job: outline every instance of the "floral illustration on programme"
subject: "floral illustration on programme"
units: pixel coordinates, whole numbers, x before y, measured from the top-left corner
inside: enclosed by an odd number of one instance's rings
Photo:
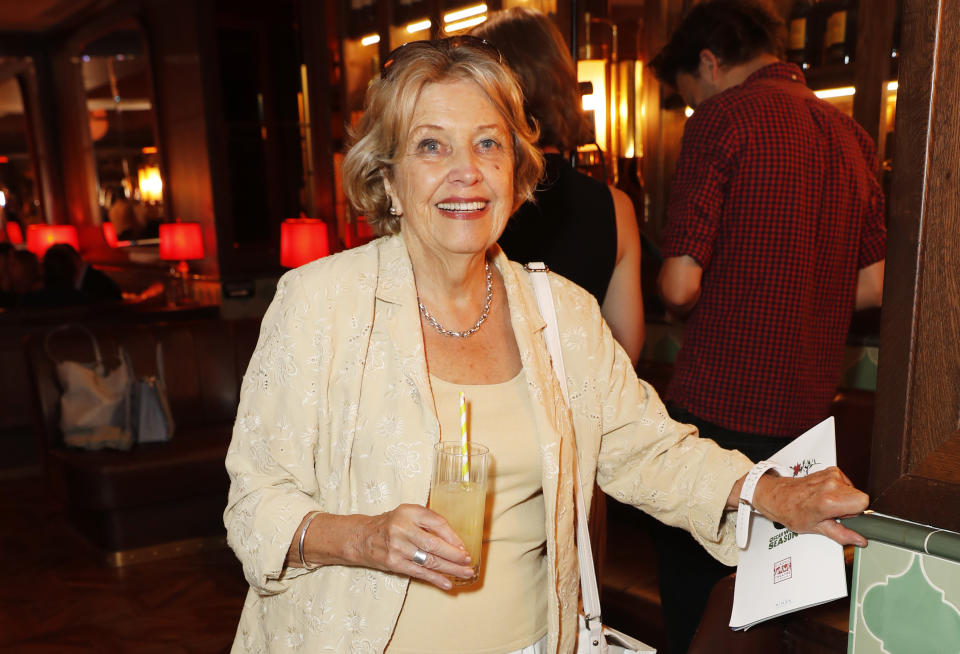
[[[811,469],[820,464],[816,460],[804,459],[792,466],[793,474],[794,477],[804,476],[808,474]]]

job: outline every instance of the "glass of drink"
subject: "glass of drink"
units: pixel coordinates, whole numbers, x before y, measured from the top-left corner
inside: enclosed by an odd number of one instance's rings
[[[488,485],[489,449],[481,444],[470,443],[468,456],[463,455],[460,441],[444,441],[434,445],[434,465],[429,508],[444,517],[462,540],[471,558],[475,573],[471,580],[451,576],[451,581],[456,585],[465,585],[473,583],[479,578],[486,494]]]

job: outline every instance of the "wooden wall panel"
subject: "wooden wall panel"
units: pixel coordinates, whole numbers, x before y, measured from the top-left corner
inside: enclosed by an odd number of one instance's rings
[[[151,51],[156,101],[155,113],[158,125],[160,154],[163,161],[169,206],[164,208],[170,218],[201,222],[203,226],[206,259],[191,263],[191,271],[214,276],[219,274],[214,204],[212,190],[207,121],[204,100],[204,72],[201,65],[200,40],[206,36],[199,31],[196,4],[188,0],[155,0],[145,5],[143,22]]]
[[[893,38],[894,21],[897,9],[896,0],[869,0],[869,8],[865,5],[858,13],[858,33],[856,55],[855,85],[857,90],[854,100],[854,117],[868,133],[875,143],[879,143],[883,119],[883,91],[890,74],[890,54]],[[882,152],[877,154],[882,157]]]
[[[960,75],[960,3],[950,0],[905,0],[903,20],[903,57],[899,86],[894,181],[892,189],[877,404],[870,487],[876,509],[953,530],[960,528],[960,410],[960,250],[957,246],[960,229],[960,90],[955,81]]]

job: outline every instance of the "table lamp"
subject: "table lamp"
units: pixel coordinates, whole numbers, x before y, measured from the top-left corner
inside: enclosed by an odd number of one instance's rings
[[[23,233],[20,224],[17,222],[7,221],[5,225],[5,232],[8,242],[14,245],[20,245],[24,243]]]
[[[102,234],[107,245],[112,248],[117,248],[119,242],[115,226],[112,222],[104,222],[101,227]]]
[[[56,243],[69,243],[75,250],[79,251],[79,243],[76,229],[73,225],[65,224],[36,224],[28,226],[26,242],[27,249],[35,254],[41,260],[47,249]]]
[[[319,219],[301,218],[291,218],[284,221],[281,225],[281,265],[288,268],[298,267],[316,259],[326,256],[330,254],[327,226],[325,222]]]
[[[167,223],[159,225],[159,238],[160,242],[159,255],[162,260],[178,262],[173,269],[173,277],[179,280],[179,289],[175,303],[187,301],[193,297],[190,287],[188,260],[204,259],[203,235],[200,223],[196,222],[179,222]]]

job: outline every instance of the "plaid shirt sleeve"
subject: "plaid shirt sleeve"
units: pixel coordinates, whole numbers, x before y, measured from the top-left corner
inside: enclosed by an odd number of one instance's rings
[[[714,245],[720,224],[726,187],[730,178],[737,138],[735,127],[725,113],[708,106],[699,109],[687,122],[684,129],[681,152],[671,186],[667,223],[663,236],[662,253],[665,258],[688,255],[695,259],[702,268],[707,268],[713,255]]]
[[[885,259],[886,230],[885,223],[885,199],[882,189],[874,176],[869,176],[871,198],[868,204],[868,213],[864,218],[861,229],[858,257],[858,270]],[[872,169],[872,165],[876,160],[876,147],[871,139],[865,133],[858,129],[856,132],[864,158],[868,165],[868,169]]]

